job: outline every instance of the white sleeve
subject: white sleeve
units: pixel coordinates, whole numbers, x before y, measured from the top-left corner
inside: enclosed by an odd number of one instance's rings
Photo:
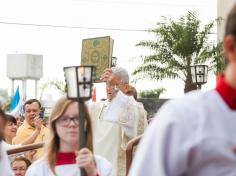
[[[41,158],[37,160],[32,163],[27,170],[25,176],[50,176],[52,175],[51,171],[49,167],[46,163],[46,161],[42,158]]]
[[[114,176],[113,172],[113,168],[111,163],[107,160],[101,156],[97,155],[95,155],[95,156],[97,171],[99,175],[100,176]]]
[[[17,148],[22,146],[22,144],[9,144],[4,141],[3,143],[3,147],[5,150],[9,150]]]
[[[38,169],[32,164],[27,170],[25,176],[44,176],[42,172],[41,173],[41,169],[38,168]]]
[[[133,138],[135,135],[135,124],[137,120],[137,109],[139,105],[138,104],[132,96],[128,96],[119,91],[116,96],[112,101],[109,106],[105,114],[103,119],[110,122],[119,124],[125,133],[128,137]]]
[[[9,158],[8,160],[7,154],[3,147],[2,146],[2,142],[0,142],[0,169],[1,175],[4,174],[2,175],[9,176],[14,176],[14,174],[11,168]]]
[[[191,125],[186,124],[187,122],[183,122],[181,116],[187,113],[185,112],[179,112],[173,102],[171,107],[170,103],[169,106],[164,106],[156,116],[154,120],[150,125],[144,135],[138,147],[130,172],[129,176],[157,175],[166,176],[175,176],[184,175],[184,174],[188,167],[188,153],[190,149],[191,145],[191,140],[189,144],[188,139],[190,135],[191,135],[193,139],[195,134],[190,134],[191,129]]]
[[[25,175],[28,176],[40,176],[36,174],[38,173],[36,172],[31,168],[29,167],[27,170]]]

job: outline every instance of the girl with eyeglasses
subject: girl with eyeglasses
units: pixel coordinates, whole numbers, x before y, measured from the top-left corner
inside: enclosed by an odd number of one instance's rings
[[[78,118],[79,114],[78,109],[78,103],[74,101],[69,100],[63,96],[56,104],[52,111],[51,115],[49,119],[50,129],[50,134],[51,136],[49,140],[45,156],[40,159],[36,161],[31,165],[27,171],[26,176],[52,176],[57,175],[76,176],[80,176],[80,168],[84,168],[87,176],[112,176],[112,167],[110,163],[104,158],[93,154],[92,133],[92,126],[89,114],[86,106],[84,103],[83,105],[85,121],[86,137],[86,147],[79,150],[79,125],[78,127],[79,122]]]

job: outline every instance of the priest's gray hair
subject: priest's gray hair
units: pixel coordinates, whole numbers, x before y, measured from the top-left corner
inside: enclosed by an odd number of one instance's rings
[[[112,67],[111,69],[113,73],[121,79],[123,83],[128,84],[129,82],[129,75],[127,71],[128,70],[123,69],[125,68],[119,67]]]

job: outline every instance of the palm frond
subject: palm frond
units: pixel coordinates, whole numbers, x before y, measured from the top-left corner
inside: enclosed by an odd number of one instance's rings
[[[146,40],[142,41],[135,45],[138,46],[145,47],[150,49],[154,49],[154,50],[158,48],[158,43],[157,43],[154,41],[149,41]]]
[[[138,76],[142,76],[142,78],[150,78],[156,80],[161,80],[165,78],[169,78],[173,79],[180,78],[179,73],[172,71],[174,70],[163,68],[162,67],[152,64],[154,65],[143,65],[139,67],[134,70],[133,75]]]

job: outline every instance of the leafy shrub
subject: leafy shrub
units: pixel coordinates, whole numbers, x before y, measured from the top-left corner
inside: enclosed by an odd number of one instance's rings
[[[140,98],[159,98],[160,94],[164,92],[166,90],[163,88],[156,88],[158,89],[153,89],[141,91],[139,95],[140,95]]]

